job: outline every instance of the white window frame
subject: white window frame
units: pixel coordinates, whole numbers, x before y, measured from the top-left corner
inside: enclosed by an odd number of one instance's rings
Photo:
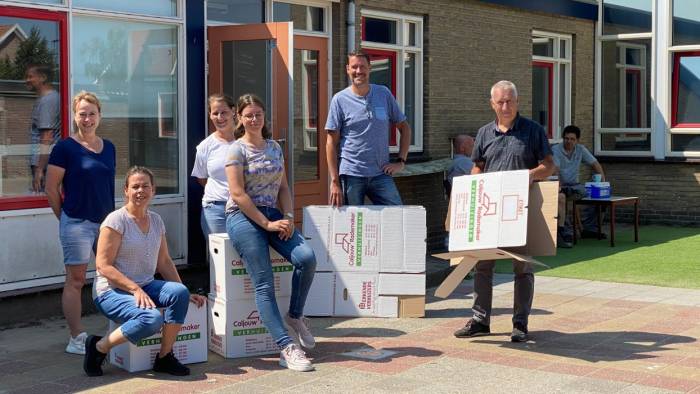
[[[532,55],[532,62],[544,62],[553,64],[552,95],[552,129],[552,137],[549,141],[554,144],[562,141],[561,134],[564,128],[560,128],[560,114],[561,110],[560,105],[562,92],[560,91],[561,81],[561,69],[564,69],[565,86],[564,99],[564,127],[571,124],[571,93],[572,63],[571,59],[573,40],[572,35],[566,34],[561,34],[537,30],[533,30],[531,34],[533,44],[536,39],[553,39],[553,57]],[[561,41],[566,42],[566,49],[564,54],[561,53]]]
[[[405,112],[405,63],[404,59],[406,54],[414,54],[415,60],[415,78],[414,82],[415,90],[415,119],[413,132],[415,143],[410,145],[409,152],[423,152],[423,26],[423,18],[419,16],[408,15],[367,9],[361,9],[361,16],[392,21],[396,22],[396,44],[381,43],[363,40],[361,42],[361,48],[384,50],[396,52],[396,99],[401,109]],[[415,46],[409,46],[409,38],[410,24],[415,24]],[[398,152],[400,144],[400,133],[397,137],[397,145],[390,147],[390,152]]]
[[[657,10],[658,1],[667,1],[665,0],[653,0],[657,3],[652,8],[652,28],[650,32],[612,35],[603,35],[603,1],[600,0],[598,10],[598,22],[596,26],[595,61],[595,90],[594,123],[595,134],[594,143],[594,154],[601,156],[656,156],[659,148],[659,141],[655,137],[653,125],[656,125],[658,111],[652,109],[650,123],[647,128],[602,128],[602,44],[606,41],[616,41],[618,45],[636,45],[636,43],[624,42],[631,40],[650,40],[651,54],[652,58],[650,74],[651,86],[649,99],[652,103],[656,102],[656,78],[655,74],[656,68],[655,46],[657,41],[654,36],[656,30]],[[650,139],[650,151],[618,151],[602,149],[602,134],[620,134],[622,133],[639,134],[651,134]],[[647,79],[643,76],[642,80]]]
[[[621,109],[626,108],[626,96],[627,86],[626,76],[627,70],[635,70],[640,72],[640,92],[646,92],[646,58],[647,60],[646,46],[634,43],[621,41],[616,43],[619,59],[623,62],[617,62],[615,67],[619,70],[620,84],[620,91],[619,104]],[[641,65],[629,64],[625,62],[627,49],[631,49],[640,50],[640,61]],[[640,118],[644,124],[646,122],[647,108],[647,99],[645,93],[640,96]],[[626,111],[620,111],[619,116],[619,122],[623,124],[626,120]],[[650,126],[646,126],[641,128],[650,128]]]

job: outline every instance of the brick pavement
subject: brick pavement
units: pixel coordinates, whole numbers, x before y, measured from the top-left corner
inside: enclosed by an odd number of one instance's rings
[[[530,328],[534,340],[524,344],[509,343],[512,285],[510,275],[497,275],[491,336],[468,339],[453,338],[452,331],[464,324],[471,304],[471,282],[466,280],[448,300],[428,298],[427,316],[423,319],[312,318],[312,326],[318,340],[317,348],[309,352],[318,370],[308,373],[291,372],[278,367],[277,356],[226,360],[210,352],[208,363],[190,365],[194,374],[185,378],[175,378],[146,372],[130,374],[110,365],[105,366],[105,377],[86,378],[81,370],[82,357],[63,353],[67,334],[63,319],[41,321],[22,327],[0,331],[0,392],[48,392],[55,393],[85,391],[130,393],[257,392],[428,392],[435,393],[478,392],[620,392],[625,393],[700,392],[700,291],[543,277],[537,277],[536,293]],[[375,361],[348,357],[340,354],[365,347],[394,351],[394,355]],[[106,332],[107,324],[101,316],[93,315],[84,318],[90,332]]]

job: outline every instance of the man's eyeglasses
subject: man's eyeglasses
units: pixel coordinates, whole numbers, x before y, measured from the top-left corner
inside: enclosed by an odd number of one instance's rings
[[[367,119],[370,119],[370,121],[373,117],[373,109],[370,103],[369,98],[366,102],[365,108],[367,113]]]

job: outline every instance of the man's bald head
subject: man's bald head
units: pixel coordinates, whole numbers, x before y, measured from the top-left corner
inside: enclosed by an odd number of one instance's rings
[[[459,134],[454,138],[453,142],[454,154],[462,154],[467,156],[471,156],[474,144],[474,140],[471,136],[464,134]]]

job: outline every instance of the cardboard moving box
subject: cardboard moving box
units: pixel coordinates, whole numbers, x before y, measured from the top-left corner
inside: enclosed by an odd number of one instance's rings
[[[254,300],[241,300],[229,301],[217,298],[210,294],[208,300],[209,338],[208,346],[210,350],[226,358],[235,358],[278,353],[279,349],[263,323]],[[277,297],[277,302],[280,312],[283,316],[288,312],[290,297]]]
[[[199,308],[191,302],[184,323],[178,333],[173,349],[174,356],[183,364],[187,364],[207,361],[207,307],[203,306]],[[131,372],[147,370],[152,369],[154,359],[160,348],[162,336],[160,332],[141,340],[135,345],[128,342],[114,347],[110,352],[110,363]],[[109,332],[121,326],[110,320]]]
[[[240,256],[230,242],[227,233],[211,234],[209,243],[210,253],[212,260],[210,267],[210,289],[214,296],[226,300],[249,300],[254,298],[254,286]],[[275,284],[276,293],[278,297],[291,297],[291,285],[293,270],[293,266],[273,249],[269,248]]]
[[[385,317],[420,317],[424,316],[425,294],[425,274],[372,273],[350,272],[317,272],[310,290],[305,308],[305,314],[310,316]],[[422,303],[418,302],[420,298]]]
[[[520,263],[545,265],[531,257],[556,255],[556,248],[558,181],[536,182],[530,185],[526,198],[521,190],[523,183],[528,181],[528,171],[522,170],[455,177],[449,209],[445,225],[450,234],[450,252],[434,255],[437,257],[453,261],[460,260],[456,268],[436,290],[435,295],[442,298],[448,297],[479,260],[510,259]],[[501,218],[497,225],[493,224],[492,218],[486,218],[493,232],[491,236],[486,235],[476,240],[476,229],[478,224],[485,225],[484,216],[495,216]],[[502,187],[500,193],[495,186],[479,188],[480,180],[485,186],[488,179],[490,185],[502,184],[505,179],[510,184]],[[518,200],[517,208],[514,212],[515,197],[504,197],[516,195]],[[490,193],[488,201],[482,196],[486,193]],[[503,208],[497,207],[500,200]],[[521,201],[523,212],[519,212]],[[475,207],[481,206],[482,210],[478,211]],[[525,223],[521,218],[527,218]],[[496,201],[496,206],[491,205]]]
[[[303,234],[314,251],[317,259],[317,271],[362,272],[407,272],[420,273],[425,271],[426,237],[426,210],[420,206],[346,206],[338,208],[327,206],[304,206]]]

